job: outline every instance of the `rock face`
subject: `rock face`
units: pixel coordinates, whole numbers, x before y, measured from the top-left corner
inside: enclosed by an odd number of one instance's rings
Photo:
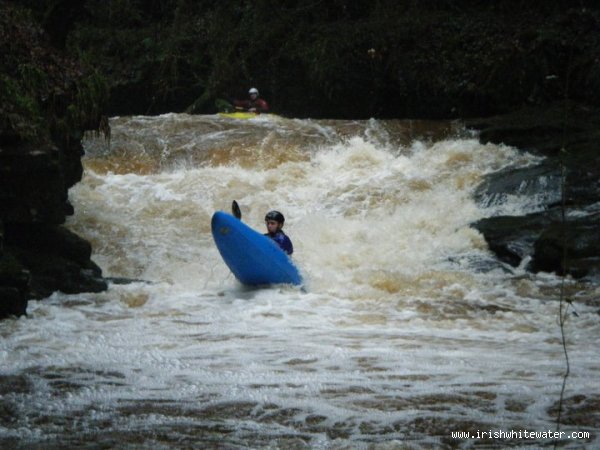
[[[55,291],[73,293],[106,289],[106,284],[101,277],[101,270],[90,260],[91,245],[61,226],[65,219],[65,215],[72,210],[67,200],[67,188],[65,172],[55,149],[44,150],[30,150],[17,156],[13,150],[0,145],[0,164],[2,171],[0,182],[0,224],[3,224],[2,245],[0,252],[0,318],[10,315],[20,315],[25,313],[28,298],[44,298]]]
[[[47,297],[55,291],[72,293],[107,289],[100,270],[90,259],[91,249],[89,244],[63,227],[66,216],[74,212],[68,201],[68,189],[80,180],[82,175],[81,157],[83,152],[78,135],[92,118],[78,102],[77,96],[86,88],[80,81],[85,75],[70,62],[63,59],[45,43],[42,32],[18,9],[3,3],[0,7],[0,51],[3,56],[0,66],[0,209],[0,318],[26,314],[27,300]]]
[[[66,215],[72,213],[72,208],[68,202],[67,195],[68,188],[81,178],[69,176],[68,168],[80,164],[81,151],[70,152],[53,147],[45,148],[32,148],[27,145],[8,145],[0,140],[0,164],[2,175],[0,179],[0,223],[2,227],[2,246],[0,250],[0,318],[10,315],[23,315],[26,310],[27,300],[47,297],[54,291],[73,293],[106,289],[106,283],[102,280],[100,268],[90,260],[91,245],[63,227]],[[66,164],[70,153],[72,158]]]
[[[472,225],[483,233],[491,249],[503,261],[514,266],[521,264],[524,259],[530,257],[527,268],[535,272],[542,271],[568,275],[596,282],[600,280],[600,152],[597,147],[600,140],[600,111],[579,105],[567,104],[559,104],[542,109],[529,108],[508,115],[487,119],[470,121],[469,126],[480,130],[480,138],[482,142],[502,143],[545,156],[545,160],[537,167],[491,175],[482,185],[477,195],[480,201],[489,203],[499,201],[506,195],[535,195],[544,207],[543,211],[521,216],[503,216],[487,218]]]

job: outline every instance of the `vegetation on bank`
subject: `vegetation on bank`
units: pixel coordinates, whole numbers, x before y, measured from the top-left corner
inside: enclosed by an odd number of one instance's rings
[[[31,6],[55,46],[64,48],[70,56],[95,68],[111,87],[109,114],[151,114],[173,111],[214,112],[214,98],[230,95],[244,95],[249,85],[257,86],[278,112],[296,116],[353,118],[376,117],[416,117],[439,118],[480,116],[510,111],[526,104],[541,104],[564,97],[597,105],[600,101],[600,6],[589,0],[581,0],[575,8],[572,2],[553,0],[542,4],[517,1],[490,2],[471,0],[438,1],[386,0],[349,2],[341,0],[312,2],[259,0],[255,1],[127,0],[26,0],[18,3]]]
[[[0,142],[10,145],[25,142],[36,144],[62,143],[71,139],[80,140],[83,130],[97,127],[100,116],[106,108],[108,96],[108,88],[107,79],[92,67],[83,65],[77,61],[66,57],[49,45],[43,31],[36,22],[28,10],[8,4],[0,4],[0,53],[4,56],[0,60]]]

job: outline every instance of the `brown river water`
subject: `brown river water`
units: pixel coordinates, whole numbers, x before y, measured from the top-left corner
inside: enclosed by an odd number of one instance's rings
[[[93,258],[107,276],[138,281],[111,284],[109,290],[100,294],[56,295],[30,304],[27,317],[0,322],[0,447],[24,449],[72,448],[347,449],[512,448],[598,448],[600,422],[599,287],[545,273],[533,274],[497,263],[482,236],[468,224],[486,216],[532,212],[541,207],[534,197],[506,197],[499,204],[479,205],[472,195],[487,173],[534,164],[540,159],[506,146],[484,145],[454,122],[300,120],[266,116],[250,120],[171,114],[162,116],[111,118],[111,141],[92,136],[85,138],[84,177],[69,193],[76,212],[66,226],[93,243]],[[306,280],[305,288],[286,286],[252,289],[241,286],[229,272],[211,239],[210,218],[215,210],[227,210],[236,198],[249,225],[262,231],[264,213],[275,208],[286,214],[285,229],[295,244],[294,260]],[[565,388],[560,440],[552,438],[566,366],[558,318],[561,288],[573,302],[564,327],[571,370]]]

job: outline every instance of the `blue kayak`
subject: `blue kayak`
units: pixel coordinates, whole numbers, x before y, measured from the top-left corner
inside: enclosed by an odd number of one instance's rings
[[[285,252],[268,237],[254,230],[232,215],[218,210],[213,216],[211,222],[212,234],[216,245],[225,263],[242,284],[254,286],[276,284],[285,284],[302,285],[302,278],[297,268]]]

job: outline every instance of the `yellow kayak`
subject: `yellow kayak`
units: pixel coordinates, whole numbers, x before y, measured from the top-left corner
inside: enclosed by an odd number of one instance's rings
[[[262,114],[257,114],[253,112],[241,111],[237,111],[233,112],[219,112],[218,115],[222,117],[236,119],[249,119],[261,117],[266,118],[271,118],[278,117],[277,115],[268,113]]]

